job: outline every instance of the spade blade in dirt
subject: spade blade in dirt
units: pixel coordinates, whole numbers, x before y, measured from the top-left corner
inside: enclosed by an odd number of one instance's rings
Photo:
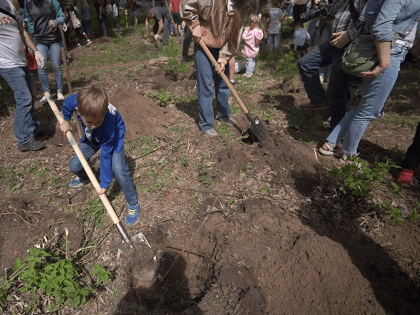
[[[265,127],[261,121],[257,116],[253,117],[248,113],[245,114],[250,122],[250,130],[252,133],[259,141],[263,141],[267,139],[268,137],[267,131]]]

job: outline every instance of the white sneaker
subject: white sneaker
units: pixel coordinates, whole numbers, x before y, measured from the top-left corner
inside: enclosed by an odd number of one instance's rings
[[[57,100],[64,100],[64,94],[63,96],[62,92],[57,92]]]
[[[47,99],[44,95],[40,100],[39,102],[44,104],[47,103]]]
[[[92,43],[91,40],[88,39],[87,42],[86,46],[87,45],[88,45]]]
[[[81,44],[79,43],[76,44],[78,45],[76,46],[81,47]]]
[[[320,75],[319,77],[321,85],[322,84],[324,83],[324,76]]]

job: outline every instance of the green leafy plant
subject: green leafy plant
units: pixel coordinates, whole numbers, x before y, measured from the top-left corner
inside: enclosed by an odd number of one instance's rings
[[[418,203],[417,201],[416,205],[413,210],[411,215],[410,215],[409,219],[414,222],[418,222],[420,220],[420,216],[418,212],[419,201]]]
[[[341,185],[339,189],[345,194],[350,194],[356,196],[372,196],[371,191],[371,185],[377,186],[381,181],[382,183],[385,174],[388,173],[391,168],[400,168],[390,159],[386,158],[385,162],[376,162],[375,167],[373,168],[369,168],[368,163],[358,158],[353,157],[348,160],[352,163],[347,163],[342,169],[334,168],[331,173],[331,177],[338,180]]]
[[[107,219],[107,216],[105,215],[105,211],[101,202],[99,198],[93,198],[89,205],[83,207],[81,212],[78,218],[79,220],[79,224],[85,227],[87,227],[91,224],[96,227],[103,228],[105,223]]]
[[[110,276],[112,275],[110,271],[104,269],[102,265],[96,264],[94,266],[94,270],[92,271],[92,275],[96,276],[97,279],[96,284],[104,284],[108,282]]]
[[[379,212],[383,212],[391,214],[391,224],[394,225],[401,225],[403,222],[403,215],[398,208],[392,206],[390,202],[389,202],[385,204],[380,204],[376,205],[376,210]]]
[[[189,68],[189,65],[185,63],[182,63],[175,59],[169,59],[168,63],[164,68],[164,70],[171,73],[172,74],[178,74],[187,72]]]
[[[165,92],[159,92],[161,93],[154,92],[150,92],[148,95],[148,97],[152,98],[156,100],[157,100],[158,105],[159,105],[166,108],[169,104],[172,98],[172,97],[171,93]]]
[[[199,177],[199,181],[207,184],[210,186],[214,186],[213,176],[214,177],[215,176],[215,172],[214,171],[211,167],[207,165],[206,161],[207,159],[205,155],[202,155],[199,162],[198,161],[197,166]]]
[[[261,191],[270,192],[271,192],[271,188],[267,185],[265,185],[261,187]]]

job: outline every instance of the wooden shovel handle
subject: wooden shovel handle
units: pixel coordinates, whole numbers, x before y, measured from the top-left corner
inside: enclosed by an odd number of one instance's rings
[[[224,73],[225,72],[220,72],[219,74],[222,78],[237,101],[244,112],[247,115],[248,111],[244,104],[237,93],[232,85],[229,80]],[[219,65],[203,41],[200,39],[198,43],[204,51],[209,59],[210,59],[212,63],[217,70],[219,70]],[[192,33],[193,32],[192,28],[190,28]],[[229,64],[225,65],[228,66],[228,65]]]
[[[72,131],[67,131],[66,135],[69,141],[81,163],[89,178],[95,190],[101,189],[99,183],[80,149],[71,132]],[[115,212],[113,208],[105,194],[98,195],[99,196],[114,224],[120,223],[120,221]],[[55,103],[52,99],[49,92],[45,92],[44,94],[52,110],[60,124],[60,125],[64,122],[64,118],[58,109]]]

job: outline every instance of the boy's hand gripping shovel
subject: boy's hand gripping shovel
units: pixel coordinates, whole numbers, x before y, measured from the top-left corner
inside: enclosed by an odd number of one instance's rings
[[[122,238],[124,242],[128,244],[130,248],[134,248],[133,242],[128,235],[105,194],[102,194],[99,196],[115,226]],[[99,183],[92,171],[90,167],[73,136],[70,130],[66,134],[69,141],[81,163],[89,178],[95,190],[99,189],[100,187]],[[64,119],[61,114],[51,96],[49,92],[45,92],[44,94],[47,99],[50,106],[60,124],[63,123]],[[146,239],[146,244],[150,247]],[[140,232],[144,238],[145,240],[143,233]]]

